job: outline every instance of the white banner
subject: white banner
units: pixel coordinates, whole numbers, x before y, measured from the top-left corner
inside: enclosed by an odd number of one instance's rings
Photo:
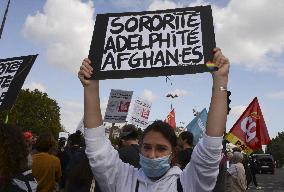
[[[128,113],[131,100],[133,93],[133,91],[117,90],[112,89],[110,95],[108,102],[107,108],[105,113],[104,122],[115,123],[121,123],[126,122],[126,118]]]
[[[148,123],[148,120],[151,108],[151,102],[138,98],[135,101],[133,109],[132,116],[130,120],[130,124],[131,123],[138,126],[143,128],[147,127]]]

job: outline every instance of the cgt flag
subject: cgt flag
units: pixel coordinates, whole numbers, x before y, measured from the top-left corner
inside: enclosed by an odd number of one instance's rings
[[[256,96],[244,112],[237,121],[226,136],[225,139],[238,147],[244,151],[245,153],[250,154],[254,151],[262,148],[262,145],[269,144],[270,140],[266,125],[257,99]]]
[[[175,114],[175,112],[173,108],[172,111],[168,114],[166,119],[164,121],[170,125],[172,126],[172,128],[176,129]]]

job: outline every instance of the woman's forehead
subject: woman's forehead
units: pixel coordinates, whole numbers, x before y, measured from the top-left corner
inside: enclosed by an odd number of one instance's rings
[[[170,141],[169,141],[159,132],[153,131],[151,131],[147,133],[144,137],[142,143],[143,144],[160,145],[164,145],[171,146]]]

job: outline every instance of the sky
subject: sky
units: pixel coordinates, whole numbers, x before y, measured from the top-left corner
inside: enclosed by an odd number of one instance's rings
[[[136,11],[154,10],[203,5],[212,5],[214,28],[217,46],[221,48],[224,55],[230,59],[231,65],[228,89],[232,92],[231,99],[231,109],[226,128],[228,132],[232,126],[252,100],[257,96],[271,138],[276,137],[278,132],[284,131],[283,123],[284,95],[284,27],[283,0],[192,0],[61,0],[11,0],[10,8],[0,43],[0,59],[29,55],[39,54],[35,63],[24,84],[23,88],[36,89],[47,93],[49,97],[56,100],[61,108],[61,122],[67,131],[74,132],[83,115],[83,89],[77,77],[77,73],[82,61],[88,54],[94,26],[96,15],[102,13],[118,13]],[[165,119],[170,110],[171,103],[176,111],[176,122],[178,126],[186,126],[194,117],[192,111],[193,107],[199,111],[209,107],[211,95],[212,82],[211,73],[194,74],[170,76],[171,83],[167,82],[165,77],[154,77],[113,80],[101,80],[101,103],[103,116],[107,105],[110,89],[120,89],[134,91],[133,98],[141,97],[152,102],[152,107],[150,115],[150,121],[157,119]],[[8,0],[0,0],[0,19],[2,20]],[[165,96],[169,93],[177,93],[179,97],[171,100]]]

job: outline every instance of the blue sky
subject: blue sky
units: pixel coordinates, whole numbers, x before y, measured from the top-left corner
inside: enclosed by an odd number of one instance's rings
[[[270,136],[275,137],[277,132],[284,131],[282,120],[284,105],[284,66],[283,62],[284,56],[284,16],[281,12],[284,8],[284,1],[278,0],[244,0],[240,1],[236,0],[194,1],[178,0],[96,0],[92,1],[84,0],[12,0],[4,31],[0,40],[0,59],[33,54],[40,54],[25,82],[24,87],[32,89],[37,88],[46,92],[52,98],[57,100],[61,109],[61,122],[69,132],[73,132],[82,117],[83,111],[83,89],[77,78],[76,72],[83,58],[87,56],[90,43],[96,14],[101,13],[150,10],[212,4],[217,46],[222,48],[225,55],[230,58],[231,64],[229,88],[232,92],[231,101],[232,111],[228,117],[227,130],[229,130],[245,108],[256,95],[258,97]],[[164,119],[169,111],[171,101],[176,111],[176,121],[179,126],[183,122],[187,125],[193,118],[192,109],[195,108],[201,111],[205,106],[208,110],[211,94],[211,77],[209,73],[191,75],[171,76],[172,85],[166,82],[164,77],[156,77],[136,79],[112,80],[101,81],[101,99],[103,111],[105,110],[109,94],[111,89],[117,89],[134,90],[134,97],[142,97],[152,101],[152,109],[149,120]],[[0,5],[0,17],[1,21],[8,0],[1,0]],[[164,96],[170,92],[175,92],[179,94],[178,98],[172,101]]]

